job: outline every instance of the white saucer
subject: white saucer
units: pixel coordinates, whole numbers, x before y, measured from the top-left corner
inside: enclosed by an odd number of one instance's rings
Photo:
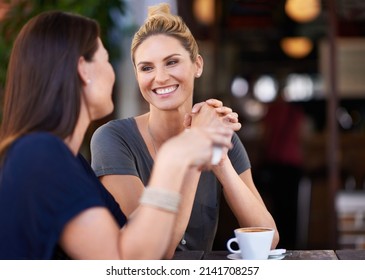
[[[286,254],[283,254],[279,255],[269,255],[268,260],[280,260],[285,258]]]
[[[269,254],[268,260],[280,260],[285,258],[286,254],[285,255],[286,251],[285,249],[274,249],[276,250],[271,250]],[[227,257],[228,259],[237,260],[241,260],[241,257],[239,253],[228,254]]]
[[[240,260],[241,258],[240,254],[238,253],[234,253],[227,255],[227,258],[233,260]]]
[[[275,249],[270,251],[269,256],[273,256],[285,254],[286,253],[286,249],[282,249],[282,248],[280,249]]]

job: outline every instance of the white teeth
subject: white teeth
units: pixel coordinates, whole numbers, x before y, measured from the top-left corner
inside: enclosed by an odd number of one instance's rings
[[[162,88],[156,89],[155,92],[156,94],[161,95],[170,93],[176,89],[178,87],[176,86],[170,86],[172,87]]]

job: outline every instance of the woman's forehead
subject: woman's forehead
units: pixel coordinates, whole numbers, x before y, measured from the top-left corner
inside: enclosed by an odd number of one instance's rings
[[[148,60],[154,57],[163,57],[170,56],[174,54],[181,55],[189,55],[189,54],[182,45],[180,41],[174,37],[165,35],[154,35],[149,37],[140,44],[136,50],[135,55],[135,59],[140,61]]]

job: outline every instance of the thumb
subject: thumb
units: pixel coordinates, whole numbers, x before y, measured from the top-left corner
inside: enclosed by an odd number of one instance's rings
[[[185,128],[187,128],[191,126],[192,118],[191,114],[187,113],[184,115],[184,117],[183,124]]]

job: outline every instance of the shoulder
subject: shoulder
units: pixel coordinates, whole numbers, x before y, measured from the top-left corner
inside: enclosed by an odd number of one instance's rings
[[[76,158],[69,148],[62,139],[50,133],[44,132],[36,132],[38,133],[33,133],[23,136],[14,142],[8,151],[5,161],[8,168],[16,166],[24,174],[31,176],[38,174],[42,176],[53,173],[57,170],[66,170],[74,167]]]
[[[90,144],[92,163],[93,168],[95,168],[95,162],[105,162],[106,157],[107,159],[115,158],[118,162],[121,157],[127,156],[128,158],[132,158],[134,151],[138,151],[143,145],[143,140],[134,118],[130,118],[126,119],[120,119],[111,121],[99,127],[92,136]]]
[[[25,156],[32,156],[37,155],[37,157],[45,156],[50,155],[50,151],[64,153],[66,152],[70,154],[72,153],[62,139],[50,133],[46,132],[37,132],[35,133],[31,133],[23,136],[14,142],[9,151],[10,152],[19,154]]]
[[[93,134],[92,139],[92,141],[97,141],[101,139],[113,137],[122,137],[129,134],[137,129],[136,123],[134,119],[135,118],[128,118],[126,119],[118,119],[110,121],[104,124],[97,128]]]
[[[97,127],[96,132],[98,132],[100,131],[104,133],[108,131],[115,131],[115,130],[135,128],[136,127],[136,123],[135,119],[131,117],[131,118],[122,119],[118,119],[112,120],[102,125],[98,128]]]
[[[36,132],[28,134],[27,134],[23,136],[14,142],[16,144],[20,147],[28,145],[38,145],[42,144],[51,145],[57,145],[64,142],[63,141],[63,140],[53,134],[46,132]]]

